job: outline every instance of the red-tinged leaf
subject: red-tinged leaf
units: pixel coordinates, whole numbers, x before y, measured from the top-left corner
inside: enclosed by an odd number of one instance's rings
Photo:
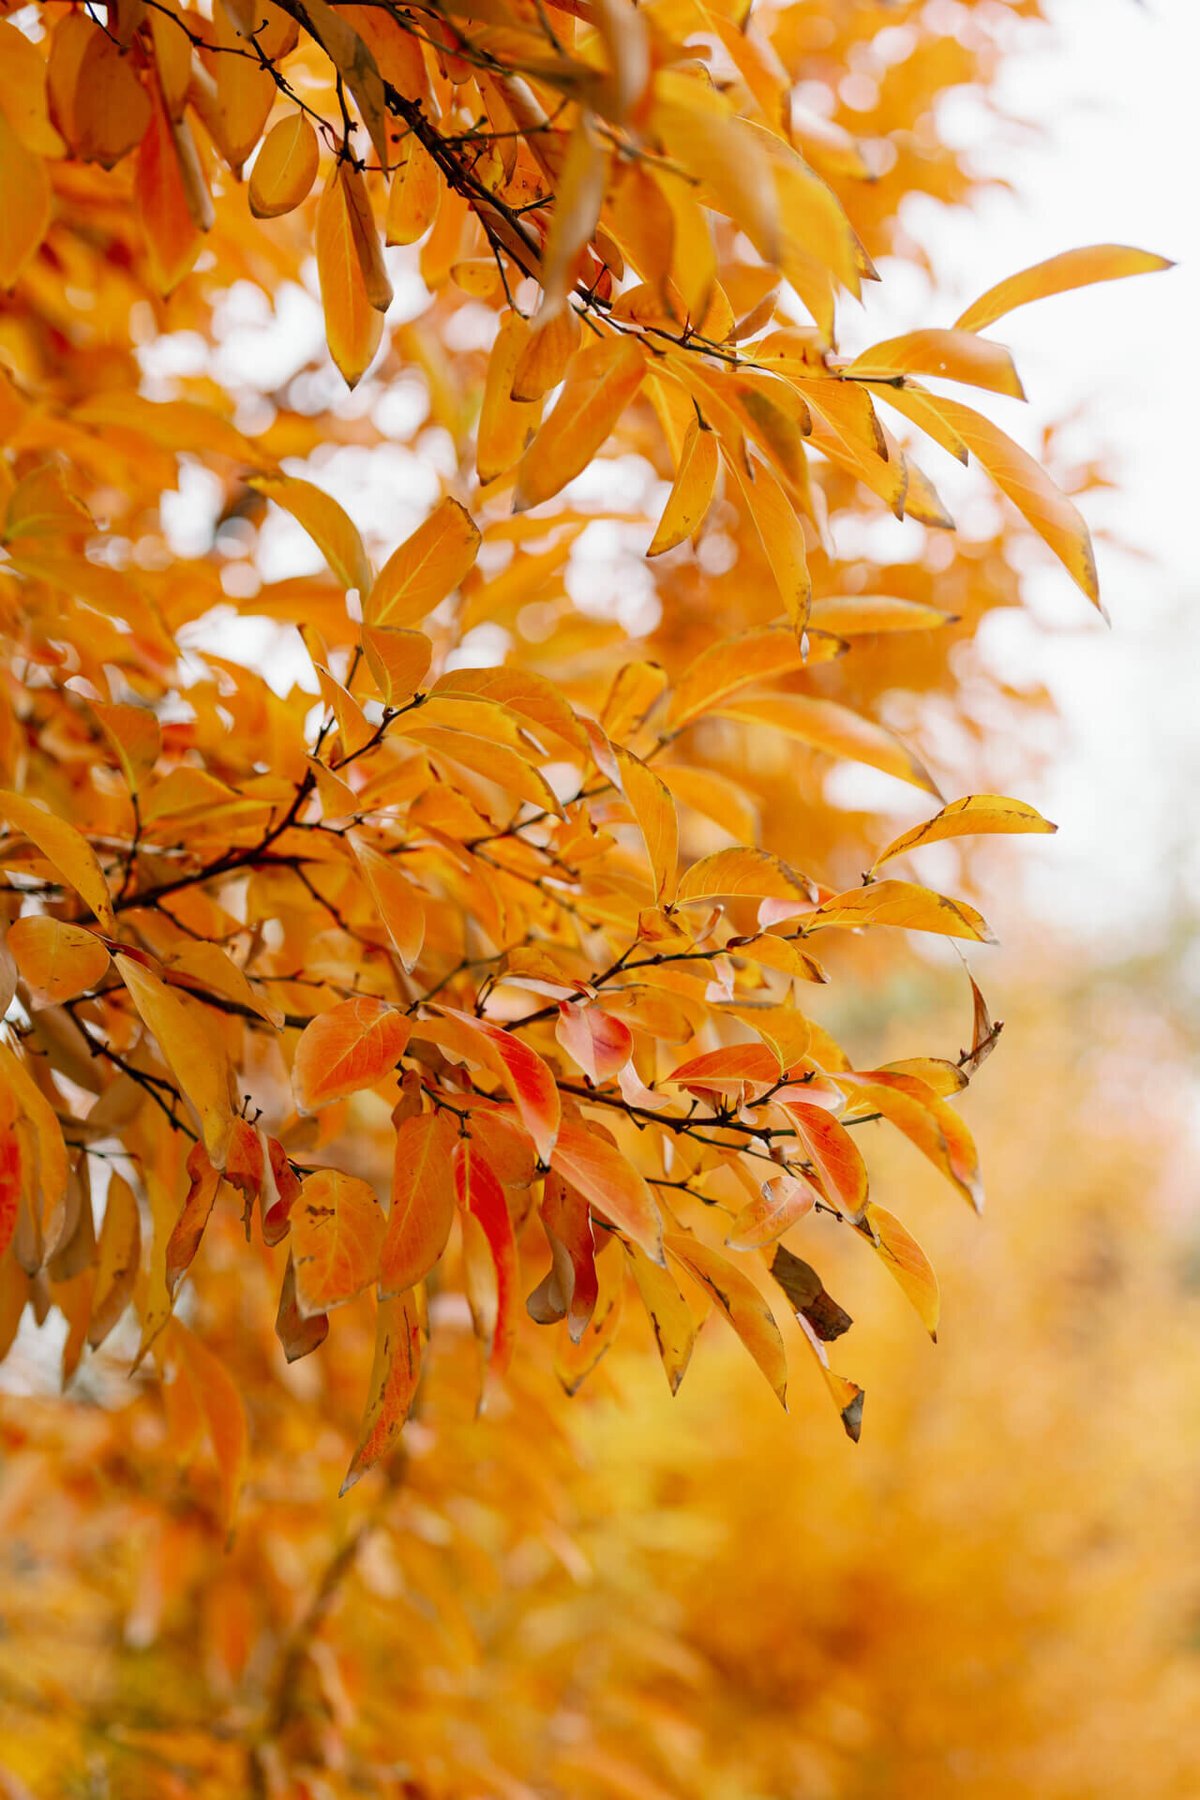
[[[940,1292],[936,1274],[925,1252],[900,1221],[888,1211],[872,1203],[867,1206],[864,1223],[864,1235],[909,1300],[932,1340],[936,1343],[940,1312]]]
[[[1019,399],[1026,398],[1007,348],[976,336],[968,329],[922,329],[878,343],[855,358],[845,369],[846,375],[867,379],[912,374],[941,377]]]
[[[498,1025],[441,1004],[436,1009],[451,1032],[444,1034],[430,1030],[429,1020],[414,1024],[414,1035],[434,1038],[436,1042],[461,1048],[462,1054],[487,1067],[504,1082],[535,1145],[541,1164],[549,1165],[561,1115],[561,1105],[555,1080],[547,1064],[534,1050]]]
[[[556,1034],[559,1043],[593,1084],[598,1087],[613,1079],[632,1056],[634,1040],[628,1025],[591,1004],[562,1002],[559,1007]]]
[[[289,1252],[275,1323],[275,1331],[289,1364],[314,1352],[325,1340],[328,1334],[329,1324],[327,1313],[318,1313],[306,1316],[301,1313],[297,1302],[294,1263]]]
[[[602,1241],[597,1250],[596,1267],[598,1294],[592,1316],[577,1344],[571,1337],[568,1328],[564,1328],[555,1354],[555,1373],[567,1394],[573,1396],[598,1365],[617,1335],[622,1314],[625,1266],[613,1248],[606,1249]]]
[[[141,1238],[138,1204],[130,1186],[120,1175],[112,1174],[109,1181],[104,1218],[98,1239],[98,1257],[91,1320],[88,1331],[88,1343],[94,1350],[102,1343],[116,1325],[132,1299],[139,1269]]]
[[[666,1079],[703,1095],[712,1092],[728,1092],[744,1099],[750,1089],[772,1087],[778,1082],[780,1074],[779,1059],[770,1047],[762,1043],[746,1043],[707,1052],[680,1065]]]
[[[0,818],[6,818],[11,827],[32,842],[63,879],[84,901],[110,936],[116,936],[116,924],[107,882],[94,849],[77,829],[25,796],[0,790]]]
[[[811,1330],[822,1343],[833,1341],[849,1329],[852,1319],[826,1291],[819,1275],[808,1263],[797,1257],[781,1245],[776,1248],[769,1265],[771,1273],[785,1293],[794,1312],[807,1323]]]
[[[925,1083],[912,1076],[878,1070],[866,1073],[844,1072],[831,1077],[857,1111],[879,1112],[902,1132],[956,1186],[976,1212],[982,1211],[984,1195],[974,1139],[961,1117]]]
[[[440,1259],[448,1239],[454,1215],[455,1192],[452,1171],[452,1161],[458,1135],[454,1119],[444,1112],[407,1117],[400,1123],[396,1138],[391,1202],[380,1262],[379,1285],[382,1298],[407,1290],[426,1277]]]
[[[696,1338],[696,1325],[692,1309],[667,1269],[656,1264],[637,1246],[623,1239],[622,1247],[629,1261],[642,1302],[648,1316],[671,1392],[677,1392],[689,1364]]]
[[[220,1181],[220,1173],[213,1168],[202,1143],[196,1143],[189,1153],[186,1166],[189,1185],[182,1209],[168,1240],[165,1259],[165,1277],[168,1294],[173,1296],[183,1276],[190,1267],[197,1252],[215,1200]]]
[[[771,1308],[755,1284],[738,1268],[699,1240],[679,1233],[670,1233],[664,1242],[668,1253],[685,1268],[718,1305],[763,1373],[786,1411],[787,1367],[786,1352]]]
[[[648,1184],[616,1147],[583,1125],[564,1121],[550,1159],[553,1170],[578,1189],[597,1213],[640,1246],[655,1262],[662,1263],[662,1227],[658,1208]]]
[[[1058,827],[1041,816],[1031,805],[1021,801],[993,795],[973,795],[950,803],[931,819],[894,838],[874,861],[873,869],[896,855],[908,852],[926,843],[967,835],[982,834],[1055,833]]]
[[[868,1197],[868,1174],[861,1152],[847,1129],[823,1107],[798,1101],[784,1102],[785,1113],[796,1134],[796,1146],[799,1153],[812,1168],[828,1200],[846,1218],[855,1221],[861,1219]]]
[[[968,904],[909,882],[887,879],[830,897],[804,919],[805,933],[829,927],[854,929],[870,926],[887,926],[931,932],[977,942],[993,943],[997,941],[984,919]]]
[[[29,1151],[36,1156],[37,1196],[40,1208],[36,1223],[36,1234],[40,1247],[47,1239],[55,1246],[59,1221],[64,1221],[70,1170],[63,1133],[54,1109],[32,1077],[24,1059],[16,1055],[7,1044],[0,1042],[0,1094],[11,1097],[18,1115],[18,1131],[23,1117],[34,1135]]]
[[[693,864],[682,877],[676,895],[676,904],[695,903],[724,898],[751,897],[761,899],[795,900],[797,911],[810,905],[816,900],[816,890],[809,878],[771,853],[747,847],[737,847],[714,853]]]
[[[336,1100],[374,1085],[395,1068],[410,1038],[410,1024],[405,1014],[379,1000],[363,996],[336,1004],[330,1011],[311,1020],[300,1036],[292,1071],[292,1084],[298,1110],[311,1113]]]
[[[19,1135],[9,1124],[0,1133],[0,1259],[4,1256],[14,1236],[23,1186],[23,1173]]]
[[[411,1293],[381,1300],[377,1312],[374,1356],[368,1389],[368,1399],[358,1441],[338,1497],[342,1497],[369,1470],[395,1448],[417,1392],[421,1369],[421,1335],[416,1303]]]
[[[386,1222],[374,1190],[362,1179],[326,1168],[305,1178],[290,1213],[297,1302],[302,1316],[307,1317],[340,1306],[377,1279]]]
[[[365,598],[371,583],[370,566],[358,530],[338,502],[312,483],[293,477],[266,473],[249,476],[248,485],[289,512],[313,540],[343,587],[356,590]]]
[[[974,1075],[996,1046],[1003,1028],[1003,1020],[993,1021],[985,998],[969,971],[968,975],[973,999],[973,1025],[972,1046],[969,1053],[964,1052],[961,1061],[961,1067],[968,1080]]]
[[[488,1353],[488,1371],[491,1376],[502,1375],[511,1361],[516,1335],[519,1274],[515,1239],[503,1187],[479,1150],[468,1139],[457,1142],[453,1158],[453,1177],[457,1200],[482,1229],[495,1273],[495,1322]]]
[[[301,1182],[290,1164],[281,1144],[275,1138],[267,1138],[268,1157],[267,1174],[262,1209],[262,1231],[264,1243],[272,1247],[282,1241],[290,1228],[291,1209],[300,1191]]]
[[[827,755],[865,764],[941,797],[935,783],[919,759],[889,731],[840,703],[807,695],[783,694],[725,702],[718,710],[720,715],[756,727],[766,726]]]
[[[783,1172],[761,1183],[760,1198],[749,1203],[735,1218],[725,1241],[727,1248],[742,1251],[762,1248],[772,1243],[810,1212],[820,1197],[813,1185],[802,1176],[793,1172]]]
[[[967,332],[983,330],[1013,309],[1036,300],[1091,284],[1174,267],[1165,257],[1123,246],[1103,244],[1066,251],[1008,278],[986,291],[956,320],[956,330]]]

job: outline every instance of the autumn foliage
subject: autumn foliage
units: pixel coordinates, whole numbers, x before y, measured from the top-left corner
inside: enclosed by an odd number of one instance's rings
[[[1024,394],[1008,352],[986,332],[1017,305],[1165,263],[1114,245],[1070,251],[991,288],[956,321],[838,351],[886,256],[917,255],[896,214],[907,192],[968,199],[971,177],[933,136],[931,105],[947,84],[990,76],[988,8],[961,8],[958,31],[942,33],[916,7],[525,0],[468,8],[116,0],[105,8],[27,6],[0,24],[0,476],[2,503],[0,750],[6,1031],[0,1050],[0,1345],[56,1315],[61,1376],[105,1400],[68,1455],[104,1465],[151,1540],[131,1629],[149,1644],[213,1543],[233,1542],[202,1635],[231,1694],[269,1635],[279,1655],[253,1742],[235,1730],[204,1778],[284,1794],[297,1767],[342,1768],[314,1641],[372,1514],[356,1512],[306,1614],[283,1629],[286,1555],[264,1589],[265,1506],[281,1532],[376,1468],[369,1507],[405,1506],[423,1444],[436,1466],[427,1517],[499,1555],[450,1503],[530,1510],[571,1573],[552,1490],[574,1467],[553,1394],[577,1392],[614,1344],[679,1388],[708,1313],[724,1318],[781,1404],[805,1362],[856,1440],[865,1391],[842,1339],[852,1318],[813,1263],[835,1220],[849,1249],[877,1259],[936,1338],[939,1282],[894,1186],[880,1202],[871,1121],[909,1142],[972,1209],[983,1205],[979,1158],[957,1102],[999,1033],[972,976],[962,1053],[875,1058],[835,1039],[821,985],[871,991],[910,932],[976,946],[993,940],[976,898],[924,885],[925,845],[1055,829],[1020,799],[961,791],[922,743],[922,694],[959,704],[963,648],[982,612],[1020,597],[1004,552],[1014,519],[962,546],[926,469],[947,454],[977,466],[1098,606],[1095,564],[1081,511],[989,410]],[[852,763],[909,785],[920,822],[897,836],[838,803],[827,776]],[[415,1740],[405,1754],[421,1794],[490,1791],[506,1758],[482,1748],[448,1774]],[[892,565],[862,552],[890,511],[922,540]],[[561,1791],[669,1792],[564,1763]],[[471,1634],[452,1580],[429,1573],[440,1632]],[[286,319],[319,291],[325,342],[290,345]],[[848,68],[875,70],[853,133],[835,93]],[[81,1468],[59,1499],[86,1514],[96,1499]]]

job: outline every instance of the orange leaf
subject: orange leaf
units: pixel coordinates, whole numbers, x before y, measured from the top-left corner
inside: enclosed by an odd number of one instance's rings
[[[559,401],[521,461],[513,509],[520,512],[548,500],[587,466],[610,434],[640,386],[645,373],[645,354],[639,341],[626,337],[587,346],[574,357]]]
[[[784,694],[727,702],[718,709],[720,715],[751,725],[765,725],[831,756],[859,762],[924,789],[940,798],[936,785],[918,758],[890,731],[837,702],[800,694]]]
[[[924,1082],[915,1077],[881,1070],[867,1073],[841,1072],[830,1077],[858,1110],[879,1112],[896,1127],[957,1187],[977,1213],[983,1210],[983,1191],[975,1143],[963,1119]]]
[[[982,834],[1053,833],[1058,829],[1027,803],[995,795],[974,795],[952,802],[931,819],[898,836],[875,858],[872,868],[877,868],[886,860],[930,842],[966,835]]]
[[[421,1335],[416,1305],[410,1293],[380,1301],[377,1312],[375,1346],[366,1407],[356,1447],[338,1495],[342,1498],[351,1487],[396,1445],[416,1394],[421,1372]]]
[[[1009,352],[1000,345],[975,337],[970,330],[924,329],[878,343],[855,358],[843,373],[868,379],[908,374],[935,376],[964,383],[1019,399],[1026,398]]]
[[[796,900],[796,910],[811,904],[816,892],[808,878],[771,853],[746,847],[738,847],[714,853],[693,864],[684,875],[677,890],[676,904],[694,903],[713,899],[746,896],[763,899]]]
[[[887,878],[830,898],[804,918],[804,933],[826,927],[856,928],[881,925],[925,931],[991,944],[997,941],[983,918],[967,904],[915,884]]]
[[[956,321],[957,331],[980,331],[1012,310],[1027,303],[1090,284],[1174,267],[1167,258],[1124,246],[1105,244],[1066,251],[1008,278],[986,291]]]
[[[382,854],[355,832],[348,837],[352,850],[382,921],[406,971],[411,971],[419,958],[424,941],[426,924],[425,909],[421,896],[392,860]]]
[[[43,158],[26,146],[0,110],[0,288],[11,289],[37,251],[50,224],[52,208],[52,194],[49,176]]]
[[[672,1394],[677,1392],[689,1364],[696,1337],[696,1327],[691,1308],[667,1269],[654,1262],[636,1245],[622,1238],[622,1247],[629,1260],[638,1290],[652,1327],[656,1344]]]
[[[220,1518],[226,1529],[230,1529],[249,1466],[249,1429],[242,1394],[225,1364],[198,1338],[177,1320],[171,1321],[171,1344],[178,1362],[177,1381],[185,1381],[191,1389],[191,1403],[206,1425],[219,1476]]]
[[[250,178],[248,193],[250,210],[257,218],[273,218],[294,210],[308,195],[316,177],[319,161],[319,147],[315,132],[304,114],[297,111],[271,128],[262,142]]]
[[[305,1178],[290,1211],[292,1253],[295,1269],[296,1298],[301,1316],[306,1317],[340,1306],[377,1279],[386,1221],[374,1191],[367,1182],[336,1170],[321,1169]]]
[[[761,543],[764,554],[796,637],[800,638],[808,621],[812,592],[803,527],[798,514],[782,485],[762,462],[754,462],[752,475],[744,468],[737,454],[726,449],[726,464]]]
[[[25,796],[0,790],[0,812],[14,829],[32,841],[62,877],[80,895],[109,935],[116,935],[116,923],[106,879],[94,850],[77,829]]]
[[[499,330],[489,358],[477,431],[476,464],[478,479],[483,486],[504,474],[519,461],[541,421],[542,411],[540,399],[531,402],[513,397],[513,386],[518,364],[530,340],[529,323],[517,313],[509,311],[502,315]]]
[[[872,633],[936,629],[957,621],[955,616],[923,603],[898,597],[854,594],[829,596],[814,599],[810,612],[811,627],[843,636]]]
[[[653,1261],[662,1264],[662,1229],[659,1211],[649,1186],[616,1147],[584,1126],[569,1121],[562,1124],[550,1159],[552,1168],[582,1194],[596,1212],[639,1245]]]
[[[381,1001],[363,996],[342,1002],[310,1021],[300,1036],[292,1069],[292,1086],[300,1112],[313,1112],[335,1100],[373,1085],[394,1069],[408,1041],[411,1027],[403,1013]]]
[[[491,1167],[470,1139],[460,1139],[453,1154],[453,1179],[458,1202],[480,1226],[495,1270],[495,1318],[488,1350],[489,1373],[500,1375],[509,1365],[515,1344],[518,1298],[517,1292],[518,1272],[516,1244],[503,1188]]]
[[[753,1282],[738,1268],[699,1240],[679,1233],[671,1233],[665,1240],[666,1249],[697,1281],[718,1305],[767,1379],[770,1386],[786,1411],[787,1367],[786,1354],[778,1326],[768,1303]]]
[[[440,1004],[435,1008],[451,1031],[452,1039],[464,1055],[487,1066],[504,1082],[535,1145],[540,1162],[548,1166],[560,1122],[561,1104],[553,1075],[544,1060],[528,1046],[496,1024]],[[445,1041],[428,1021],[418,1021],[413,1028],[416,1036],[432,1036],[437,1043]]]
[[[438,1262],[446,1246],[454,1214],[454,1191],[450,1167],[458,1133],[453,1119],[445,1113],[426,1113],[404,1119],[397,1130],[391,1202],[380,1262],[379,1283],[381,1298],[402,1292],[424,1279]]]
[[[311,537],[343,587],[357,590],[364,599],[371,586],[370,566],[358,530],[338,502],[311,482],[279,474],[256,474],[248,477],[248,485],[289,512]]]
[[[196,1143],[189,1153],[186,1166],[189,1184],[181,1211],[168,1240],[165,1257],[165,1278],[168,1295],[173,1295],[180,1281],[190,1266],[197,1252],[218,1191],[220,1176],[210,1163],[202,1143]]]
[[[356,385],[373,360],[383,335],[383,315],[371,302],[363,274],[358,243],[343,173],[347,164],[336,162],[318,203],[316,219],[315,248],[328,345],[333,360],[351,389]]]
[[[856,1221],[862,1217],[868,1198],[868,1176],[865,1162],[851,1134],[823,1107],[798,1101],[784,1103],[785,1114],[796,1132],[796,1147],[800,1155],[813,1169],[828,1199],[845,1218]]]
[[[783,626],[768,626],[711,645],[689,664],[673,687],[667,721],[672,730],[682,727],[744,686],[803,668],[810,659],[801,648],[794,631]]]
[[[130,1186],[120,1175],[113,1173],[109,1179],[104,1218],[98,1238],[98,1258],[90,1322],[87,1335],[89,1345],[94,1349],[102,1343],[116,1325],[132,1299],[139,1269],[141,1238],[138,1204]]]
[[[51,1003],[59,1003],[92,989],[102,980],[109,965],[109,952],[90,930],[41,915],[31,915],[15,920],[9,932],[8,941],[25,980]]]
[[[704,521],[713,497],[720,461],[717,439],[714,433],[695,418],[689,426],[680,455],[674,483],[646,556],[653,557],[668,551],[696,533]]]
[[[864,1234],[909,1300],[931,1338],[936,1342],[940,1311],[940,1293],[936,1274],[921,1246],[894,1215],[871,1202],[865,1211]]]
[[[750,1202],[733,1221],[725,1241],[727,1248],[743,1251],[761,1248],[773,1242],[811,1211],[819,1197],[816,1189],[802,1176],[787,1171],[762,1182],[759,1199]]]
[[[436,218],[442,190],[442,178],[432,156],[414,132],[410,130],[402,140],[390,185],[385,222],[385,237],[388,245],[406,245],[414,243],[424,235]]]
[[[409,627],[418,623],[457,587],[475,563],[481,540],[480,532],[466,509],[456,499],[444,498],[425,521],[388,559],[364,602],[364,618],[369,626]]]
[[[602,1086],[609,1081],[626,1065],[633,1051],[633,1035],[621,1020],[611,1017],[596,1006],[564,1002],[559,1005],[556,1032],[558,1041],[594,1085]]]
[[[115,964],[144,1023],[156,1039],[162,1055],[182,1094],[195,1110],[210,1159],[217,1168],[223,1168],[233,1119],[229,1095],[230,1079],[228,1056],[197,1002],[186,1002],[140,962],[125,954],[115,954]]]

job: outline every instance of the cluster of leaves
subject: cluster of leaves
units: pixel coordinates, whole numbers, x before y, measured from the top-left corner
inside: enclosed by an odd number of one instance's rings
[[[826,941],[889,927],[987,943],[990,930],[974,906],[881,869],[938,839],[1054,829],[1024,802],[984,793],[953,801],[876,852],[861,886],[821,880],[802,836],[763,847],[742,785],[716,776],[693,746],[711,728],[866,765],[943,799],[923,762],[899,737],[822,686],[855,646],[946,626],[948,610],[854,580],[813,591],[832,558],[830,511],[866,496],[930,531],[952,523],[930,480],[884,419],[982,467],[1097,602],[1087,526],[1038,463],[977,410],[923,385],[927,376],[1020,398],[1009,353],[981,333],[1015,305],[1163,264],[1113,245],[1072,252],[991,288],[950,330],[918,330],[845,359],[836,352],[835,303],[877,275],[833,178],[870,188],[871,160],[847,135],[792,103],[805,55],[803,5],[751,20],[741,10],[590,0],[476,9],[215,2],[210,15],[163,0],[114,0],[101,17],[73,7],[28,8],[0,26],[0,278],[13,290],[5,314],[2,621],[8,650],[1,733],[7,1037],[0,1049],[0,1343],[11,1345],[26,1307],[65,1318],[64,1377],[135,1311],[134,1365],[153,1353],[179,1454],[208,1438],[220,1469],[219,1514],[232,1520],[248,1457],[241,1378],[174,1309],[214,1213],[240,1203],[246,1232],[278,1266],[277,1335],[290,1362],[319,1348],[334,1310],[375,1292],[375,1355],[347,1485],[394,1449],[417,1390],[433,1292],[452,1270],[471,1308],[485,1393],[510,1369],[522,1311],[555,1332],[555,1368],[574,1392],[616,1337],[625,1301],[648,1314],[672,1390],[687,1370],[700,1299],[725,1315],[783,1402],[788,1358],[767,1290],[783,1297],[852,1437],[859,1433],[863,1389],[831,1368],[827,1348],[851,1323],[810,1264],[778,1240],[815,1212],[835,1216],[884,1262],[934,1333],[937,1278],[908,1228],[871,1197],[857,1126],[881,1117],[912,1141],[974,1207],[982,1197],[974,1144],[952,1102],[996,1038],[978,989],[970,1050],[863,1069],[799,1004]],[[428,335],[395,335],[450,417],[449,319],[487,328],[478,416],[459,419],[446,490],[411,534],[375,561],[348,511],[294,465],[341,429],[279,413],[259,431],[217,390],[155,399],[135,367],[129,307],[211,334],[222,289],[286,279],[314,247],[329,352],[352,387],[381,353],[398,246],[415,245],[426,290],[459,296]],[[619,454],[652,441],[671,478],[646,554],[691,569],[720,524],[746,595],[742,630],[661,662],[622,652],[622,635],[572,603],[565,570],[587,525],[618,520]],[[329,577],[254,584],[240,611],[300,627],[307,678],[281,691],[247,657],[189,645],[230,593],[218,557],[177,554],[158,508],[187,456],[230,485],[221,523],[234,537],[271,503],[304,527]],[[508,633],[503,658],[473,656],[466,641],[484,623]]]
[[[269,1323],[270,1255],[247,1256],[227,1216],[195,1275],[207,1340],[244,1381],[254,1422],[251,1472],[231,1550],[218,1520],[217,1469],[201,1455],[182,1504],[177,1454],[153,1393],[112,1373],[100,1407],[95,1360],[66,1402],[9,1394],[0,1405],[0,1761],[12,1792],[182,1800],[238,1794],[460,1800],[476,1795],[694,1800],[816,1793],[847,1800],[868,1790],[949,1800],[1069,1800],[1126,1789],[1186,1800],[1196,1791],[1200,1560],[1193,1518],[1199,1312],[1177,1214],[1181,1050],[1143,999],[1094,986],[1085,1005],[1063,1003],[1047,969],[1014,1008],[1010,1037],[971,1104],[1004,1198],[982,1257],[968,1211],[943,1207],[936,1173],[877,1124],[879,1174],[897,1184],[947,1269],[947,1346],[935,1355],[884,1273],[827,1219],[829,1277],[865,1319],[858,1356],[888,1387],[858,1455],[785,1419],[728,1333],[704,1333],[697,1375],[676,1400],[646,1378],[649,1331],[626,1335],[575,1403],[563,1402],[530,1323],[500,1404],[475,1420],[476,1357],[470,1319],[447,1283],[434,1309],[433,1354],[402,1459],[337,1502],[373,1346],[372,1304],[364,1294],[337,1315],[337,1353],[282,1370]],[[956,994],[946,978],[927,1030],[953,1030]]]

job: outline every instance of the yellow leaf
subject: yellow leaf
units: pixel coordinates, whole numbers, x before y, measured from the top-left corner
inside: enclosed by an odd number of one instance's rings
[[[329,349],[333,360],[351,389],[356,385],[374,358],[382,337],[384,317],[371,302],[363,275],[358,240],[345,187],[344,164],[339,162],[334,168],[318,202],[315,237],[316,259]]]
[[[605,194],[609,161],[586,111],[581,111],[569,138],[556,185],[554,205],[544,250],[541,279],[544,293],[543,311],[552,314],[562,307],[569,292],[575,261],[595,230]]]
[[[811,660],[820,660],[820,656],[806,656],[793,630],[771,625],[711,645],[684,669],[673,689],[667,717],[668,727],[677,730],[744,686],[803,668]]]
[[[136,794],[152,772],[161,750],[161,733],[158,719],[149,708],[130,705],[112,705],[94,701],[91,706],[117,756],[131,792]]]
[[[698,861],[687,870],[679,884],[676,900],[677,904],[743,896],[765,899],[796,900],[797,909],[810,905],[816,893],[808,878],[771,853],[747,847],[738,847],[717,852]]]
[[[458,586],[475,563],[482,535],[467,510],[454,498],[444,498],[416,531],[389,557],[364,602],[364,620],[371,626],[409,627],[423,619]]]
[[[627,338],[605,340],[581,350],[572,362],[561,397],[519,465],[514,510],[524,511],[547,500],[586,468],[612,431],[641,384],[645,373],[645,354],[639,341]]]
[[[956,616],[920,602],[898,597],[873,595],[837,595],[813,599],[810,611],[810,625],[814,628],[843,636],[874,633],[936,629],[958,621]]]
[[[961,382],[1019,399],[1026,398],[1009,352],[1003,346],[978,338],[971,331],[924,329],[878,343],[855,358],[843,372],[847,377],[882,378],[918,374]]]
[[[562,380],[571,358],[579,349],[582,333],[579,317],[573,308],[565,307],[549,315],[541,315],[527,331],[512,370],[510,396],[513,401],[524,404],[539,401]]]
[[[363,279],[364,289],[370,305],[378,311],[386,313],[394,296],[383,258],[383,250],[363,174],[353,162],[345,162],[342,171],[343,191],[346,199],[351,229]]]
[[[3,536],[6,543],[23,545],[34,540],[53,540],[58,545],[90,535],[95,528],[87,510],[67,489],[60,470],[54,464],[45,464],[22,477],[11,490],[5,514]]]
[[[655,556],[675,547],[699,530],[711,503],[720,461],[716,435],[694,419],[688,429],[671,492],[646,555]]]
[[[319,165],[319,147],[315,132],[304,114],[297,111],[271,128],[264,140],[255,161],[248,188],[249,209],[257,218],[272,218],[288,213],[301,204],[311,190]]]
[[[796,636],[800,637],[807,623],[812,592],[802,522],[779,481],[762,462],[754,462],[752,475],[746,472],[737,455],[726,451],[726,464],[762,545],[763,551]]]
[[[78,893],[110,936],[116,934],[116,923],[107,882],[95,852],[78,830],[26,797],[0,790],[0,816],[6,817],[11,826],[36,845],[66,883]]]
[[[767,725],[826,754],[865,764],[940,796],[931,776],[912,752],[892,733],[839,703],[806,695],[784,694],[727,702],[718,708],[720,715],[754,726]]]
[[[379,852],[357,832],[350,835],[351,847],[384,926],[406,971],[411,971],[419,958],[424,941],[426,924],[424,903],[418,890],[409,882],[395,862]]]
[[[992,479],[1061,560],[1077,584],[1103,614],[1089,530],[1080,513],[1032,457],[990,421],[958,401],[931,395],[926,404],[956,432]]]
[[[1174,267],[1172,262],[1158,255],[1118,245],[1095,245],[1061,253],[997,284],[969,306],[956,322],[956,330],[977,331],[984,329],[1005,314],[1032,301],[1095,283]]]
[[[283,475],[261,473],[248,477],[248,485],[289,512],[312,538],[343,588],[357,590],[364,600],[371,587],[370,567],[358,530],[338,502],[311,482]]]
[[[952,802],[931,819],[892,840],[876,858],[871,868],[876,868],[889,859],[926,843],[965,835],[982,834],[1053,833],[1058,829],[1027,803],[995,795],[974,795]]]
[[[753,1282],[739,1269],[699,1240],[680,1233],[670,1233],[665,1240],[666,1251],[685,1268],[718,1305],[767,1379],[770,1386],[786,1411],[787,1367],[786,1354],[778,1326],[768,1303]]]
[[[218,1038],[208,1030],[198,1003],[188,1004],[145,966],[127,955],[119,953],[113,958],[143,1023],[156,1040],[164,1060],[185,1099],[191,1104],[199,1121],[205,1145],[214,1168],[223,1169],[233,1118],[229,1095],[230,1079],[228,1060]]]
[[[862,1073],[845,1070],[830,1077],[847,1096],[851,1107],[858,1112],[877,1112],[899,1129],[956,1187],[977,1213],[983,1211],[984,1197],[977,1152],[972,1136],[961,1116],[934,1092],[928,1083],[912,1075],[883,1070]]]
[[[359,34],[324,0],[306,1],[305,20],[324,49],[354,98],[381,166],[386,168],[388,163],[387,104],[383,80],[371,49]]]
[[[864,1234],[911,1304],[935,1343],[940,1314],[940,1292],[936,1274],[925,1252],[900,1221],[885,1209],[870,1202],[866,1208]]]
[[[709,83],[677,70],[660,69],[656,75],[651,122],[668,156],[699,183],[708,202],[739,224],[767,264],[778,262],[781,245],[781,208],[766,149],[752,126],[735,116],[728,102]]]
[[[970,905],[909,882],[887,879],[830,898],[804,919],[805,932],[826,927],[853,928],[884,925],[919,930],[991,944],[997,941],[982,917]]]
[[[38,157],[62,157],[66,149],[63,140],[50,121],[47,100],[47,63],[39,48],[14,25],[6,20],[0,23],[0,114],[28,151]]]

